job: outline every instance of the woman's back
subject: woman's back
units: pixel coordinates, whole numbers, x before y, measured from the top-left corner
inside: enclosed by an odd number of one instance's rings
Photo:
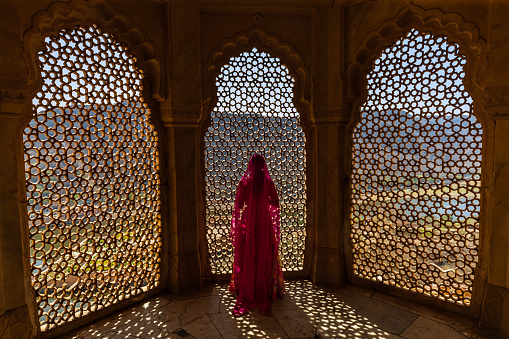
[[[234,310],[234,315],[240,315],[257,307],[261,313],[270,315],[271,302],[278,295],[282,296],[284,292],[284,286],[278,254],[280,235],[280,222],[279,201],[273,181],[270,177],[264,160],[261,155],[254,155],[250,161],[247,170],[238,186],[232,218],[232,226],[230,232],[230,239],[234,246],[234,264],[232,277],[229,290],[239,295]]]

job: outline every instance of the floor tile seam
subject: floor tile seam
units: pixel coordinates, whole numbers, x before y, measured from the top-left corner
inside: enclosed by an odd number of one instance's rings
[[[189,322],[185,324],[183,322],[183,316],[186,312],[192,305],[196,303],[196,299],[193,299],[192,301],[185,305],[181,312],[180,313],[177,318],[179,323],[180,328],[181,328],[187,325],[192,322],[192,321]],[[195,320],[197,319],[192,320],[194,321]]]
[[[467,338],[470,338],[465,335],[462,332],[472,331],[476,336],[475,338],[480,337],[477,335],[485,335],[486,337],[486,338],[490,338],[487,336],[492,336],[495,334],[488,331],[480,329],[479,327],[468,327],[470,328],[463,329],[460,331],[458,331],[459,333],[463,335]],[[500,338],[498,337],[493,337],[496,338]],[[481,337],[481,338],[485,338],[485,337]]]
[[[287,331],[285,329],[278,320],[277,317],[276,318],[273,312],[271,313],[271,317],[273,317],[276,322],[283,331],[286,334],[287,338],[291,338]]]
[[[221,337],[221,338],[225,339],[223,335],[219,329],[211,318],[209,314],[216,314],[221,313],[219,312],[217,313],[207,313],[206,315],[209,320],[213,325],[214,326]]]
[[[186,305],[180,314],[177,318],[179,322],[180,327],[182,328],[203,317],[204,316],[206,316],[210,319],[208,316],[210,314],[217,314],[221,313],[221,307],[220,302],[222,301],[219,301],[218,310],[217,312],[204,312],[206,313],[202,316],[194,319],[186,323],[183,323],[181,319],[181,318],[183,315],[191,305],[195,304],[196,300],[193,301]]]
[[[397,335],[400,336],[418,320],[421,315],[417,315],[419,316],[413,321],[403,330],[399,333],[395,335]]]
[[[200,296],[184,297],[171,300],[170,301],[169,303],[175,303],[184,301],[195,300],[211,297],[214,297],[219,296],[220,298],[220,295],[201,295],[203,296]]]
[[[406,328],[399,333],[396,333],[391,331],[387,329],[385,329],[376,324],[372,323],[371,320],[365,317],[361,317],[363,318],[359,320],[357,320],[357,323],[361,323],[371,325],[375,328],[397,336],[399,336],[409,327],[420,317],[418,315],[417,318],[410,323]],[[344,330],[347,331],[351,326],[355,325],[355,323],[354,321],[347,329]],[[361,316],[363,315],[358,315]],[[345,331],[341,332],[342,333]]]
[[[441,324],[449,327],[455,331],[459,333],[459,332],[467,329],[471,329],[468,327],[464,329],[458,330],[454,328],[451,326],[455,321],[447,316],[449,315],[436,314],[436,317],[433,317],[427,314],[420,313],[416,313],[411,311],[407,311],[416,314],[420,317],[422,317],[432,321],[434,321]],[[399,308],[406,311],[405,309],[398,307]],[[429,311],[433,312],[433,309]],[[472,319],[468,318],[466,319],[470,320]]]
[[[474,327],[470,327],[465,329],[459,330],[457,330],[449,325],[448,323],[445,323],[438,320],[427,317],[427,316],[422,315],[420,316],[431,321],[433,321],[445,326],[449,327],[452,330],[462,335],[466,338],[469,338],[467,337],[460,332],[462,331],[466,331],[471,329],[476,330],[478,330]]]
[[[381,300],[370,298],[371,299],[393,307],[398,308],[398,309],[406,312],[411,313],[417,316],[417,319],[419,316],[423,316],[422,314],[416,313],[412,311],[407,310],[403,308]],[[359,308],[362,308],[366,305],[364,304]]]
[[[425,316],[421,315],[419,315],[419,317],[412,322],[412,323],[405,328],[400,334],[402,334],[418,320],[420,316],[426,319],[440,324],[446,326],[452,330],[453,331],[461,335],[465,338],[469,338],[468,337],[464,335],[459,331],[453,328],[449,325],[435,320]],[[463,331],[465,331],[464,329]]]
[[[447,326],[450,327],[457,332],[463,331],[471,328],[472,327],[467,327],[464,329],[458,330],[452,327],[451,325],[454,324],[454,321],[448,321],[442,318],[443,317],[431,318],[426,315],[420,315],[430,320],[435,321],[439,323]]]
[[[406,309],[389,302],[379,299],[372,299],[384,303],[408,312],[416,314],[416,315],[424,317],[430,320],[435,321],[450,327],[454,330],[460,332],[450,326],[455,321],[452,319],[448,315],[435,314],[437,315],[436,320],[435,318],[431,318],[428,314],[424,314],[424,312],[418,312],[410,311]],[[426,311],[433,313],[434,312],[438,312],[442,310],[438,309],[434,309],[425,304],[417,303],[419,307],[420,306],[424,307]],[[400,301],[407,302],[415,302],[410,300],[403,299]],[[384,293],[378,292],[378,294],[384,295]],[[468,316],[467,319],[472,320]],[[390,296],[392,295],[387,295]],[[460,316],[462,315],[457,315]]]
[[[171,301],[173,300],[165,298],[166,300],[166,302],[161,304],[162,305],[157,306],[156,309],[159,308],[163,307],[173,302]]]
[[[352,324],[348,325],[344,330],[338,333],[339,334],[343,334],[351,328],[354,324],[353,322]]]

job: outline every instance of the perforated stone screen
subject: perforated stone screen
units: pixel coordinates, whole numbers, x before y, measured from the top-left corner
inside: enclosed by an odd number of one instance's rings
[[[475,270],[478,259],[481,167],[482,127],[473,114],[472,99],[463,86],[465,57],[459,54],[457,45],[448,42],[446,37],[435,37],[412,30],[407,35],[383,52],[368,75],[368,97],[361,109],[360,119],[353,136],[351,223],[351,238],[354,274],[360,277],[435,297],[462,305],[470,305]]]
[[[231,273],[233,261],[231,244],[228,237],[236,189],[252,155],[258,153],[265,157],[270,174],[276,186],[280,200],[281,216],[281,234],[280,255],[283,271],[297,271],[303,268],[305,238],[306,234],[306,167],[305,136],[300,124],[300,116],[292,102],[294,80],[278,59],[254,48],[249,52],[242,53],[237,57],[231,58],[227,64],[222,67],[220,75],[216,78],[217,92],[217,104],[211,114],[211,124],[205,135],[206,199],[206,230],[212,274]]]
[[[105,34],[94,26],[88,29],[77,27],[73,30],[59,32],[57,36],[46,38],[46,49],[38,53],[43,83],[42,89],[33,98],[34,117],[24,131],[24,141],[32,282],[35,291],[39,320],[43,331],[153,288],[159,284],[161,243],[160,230],[159,174],[157,136],[149,120],[150,112],[142,97],[142,73],[135,65],[135,58],[109,34]]]

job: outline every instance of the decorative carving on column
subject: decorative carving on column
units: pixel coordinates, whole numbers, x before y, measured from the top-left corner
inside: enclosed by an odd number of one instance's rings
[[[348,122],[349,116],[344,114],[342,109],[323,109],[319,110],[315,109],[313,111],[313,116],[316,124],[328,124],[332,123],[337,124],[345,124]]]
[[[193,105],[193,103],[180,103],[174,100],[167,100],[159,102],[159,107],[161,114],[161,120],[164,127],[198,127],[200,117],[199,113],[201,110],[200,106]]]

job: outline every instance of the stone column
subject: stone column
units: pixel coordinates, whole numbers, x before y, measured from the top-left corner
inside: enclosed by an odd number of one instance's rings
[[[0,338],[30,338],[34,336],[37,329],[33,326],[31,316],[36,311],[32,304],[29,311],[26,289],[32,289],[30,280],[28,232],[26,220],[26,196],[24,190],[24,173],[21,116],[25,112],[28,101],[27,94],[26,61],[24,57],[18,22],[18,0],[4,0],[2,4],[2,20],[0,24],[0,74],[0,251]]]
[[[494,135],[492,143],[486,144],[483,137],[483,143],[492,150],[493,160],[485,166],[493,177],[491,199],[487,200],[484,205],[490,206],[491,220],[485,232],[485,241],[481,237],[481,242],[486,245],[482,251],[488,251],[488,270],[480,319],[480,327],[501,333],[503,337],[509,337],[509,200],[507,192],[509,191],[509,88],[508,84],[509,74],[509,50],[507,43],[509,4],[505,1],[495,0],[490,2],[489,30],[487,44],[487,52],[485,76],[485,90],[486,108],[492,120]]]
[[[169,43],[170,47],[169,56],[169,100],[160,103],[161,118],[164,129],[164,140],[168,156],[166,169],[161,169],[168,171],[169,233],[166,240],[169,245],[169,290],[174,293],[181,293],[187,290],[202,287],[202,276],[199,251],[197,209],[197,170],[199,165],[197,161],[198,147],[196,143],[198,130],[198,123],[201,113],[201,82],[199,16],[199,9],[194,5],[186,5],[177,1],[169,4]]]
[[[31,288],[30,275],[26,276],[24,270],[29,263],[28,254],[29,254],[27,232],[22,232],[22,228],[28,226],[20,220],[26,220],[26,216],[20,215],[26,212],[26,204],[20,203],[20,198],[23,194],[19,190],[19,179],[24,179],[22,144],[22,133],[20,129],[20,121],[21,113],[26,104],[26,90],[17,88],[8,88],[2,87],[0,91],[0,150],[0,211],[0,338],[33,338],[34,330],[30,319],[30,315],[26,301],[26,288]]]
[[[174,293],[181,293],[187,290],[202,287],[202,278],[198,240],[197,199],[197,179],[196,175],[198,163],[196,161],[197,146],[195,142],[199,117],[186,115],[172,114],[179,110],[177,107],[167,107],[162,109],[165,139],[168,155],[167,164],[168,178],[169,223],[170,229],[167,240],[169,251],[169,290]]]
[[[316,259],[311,271],[312,280],[316,283],[338,285],[346,280],[342,225],[342,207],[344,203],[342,194],[343,160],[342,148],[344,142],[341,132],[344,128],[347,118],[341,111],[343,86],[342,81],[343,54],[342,43],[343,35],[342,26],[343,10],[339,4],[322,12],[316,12],[313,17],[315,29],[315,58],[313,104],[313,114],[316,126],[316,237]]]
[[[318,115],[315,110],[317,154],[316,158],[317,166],[316,179],[317,191],[317,199],[316,222],[317,226],[316,241],[316,263],[312,273],[312,278],[315,283],[338,285],[346,280],[343,242],[343,235],[341,229],[341,207],[343,203],[342,199],[341,188],[342,167],[340,130],[344,129],[344,123],[337,111],[320,112]]]
[[[506,195],[509,190],[509,86],[486,88],[487,107],[494,121],[494,145],[487,145],[493,148],[493,180],[491,232],[484,232],[489,251],[489,258],[488,277],[483,302],[480,323],[482,328],[499,331],[509,336],[509,289],[509,200]]]

